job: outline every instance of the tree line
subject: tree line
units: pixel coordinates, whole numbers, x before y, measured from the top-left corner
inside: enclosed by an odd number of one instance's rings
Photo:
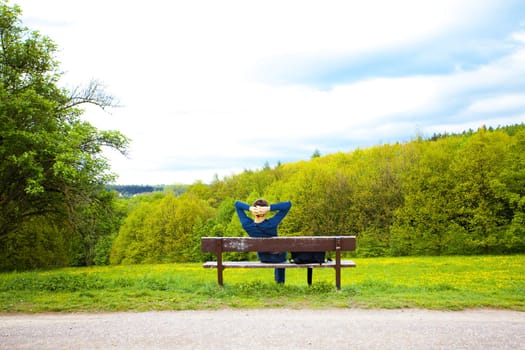
[[[172,261],[198,261],[211,258],[200,252],[200,237],[205,236],[240,236],[244,234],[235,214],[233,204],[236,199],[250,202],[262,196],[272,202],[291,199],[293,208],[280,227],[280,235],[356,235],[358,239],[358,256],[437,255],[460,254],[508,254],[525,252],[525,124],[520,124],[494,129],[483,128],[457,135],[447,135],[427,140],[419,138],[409,142],[378,146],[347,152],[314,157],[307,161],[279,165],[274,168],[265,167],[261,170],[244,172],[207,185],[199,183],[190,186],[187,192],[179,196],[169,193],[141,197],[124,220],[110,252],[110,263],[130,263]],[[246,255],[238,254],[229,258],[247,259]]]
[[[162,191],[164,186],[158,185],[126,185],[110,184],[105,187],[110,191],[115,191],[122,197],[131,197],[139,194],[148,193],[156,191]]]

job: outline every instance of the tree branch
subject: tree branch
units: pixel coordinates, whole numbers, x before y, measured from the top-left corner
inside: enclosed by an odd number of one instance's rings
[[[68,96],[68,100],[64,106],[64,108],[73,108],[83,104],[92,104],[98,106],[104,110],[108,107],[117,107],[119,106],[114,96],[107,94],[104,90],[104,86],[99,82],[95,80],[91,80],[87,87],[83,88],[77,87],[72,90]]]

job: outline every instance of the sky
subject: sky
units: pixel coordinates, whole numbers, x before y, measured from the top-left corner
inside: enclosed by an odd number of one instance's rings
[[[525,3],[521,0],[392,0],[343,1],[275,0],[256,1],[238,0],[147,1],[125,0],[9,0],[22,8],[22,24],[51,38],[59,47],[58,57],[62,73],[61,86],[68,88],[87,85],[92,79],[102,83],[107,93],[117,97],[120,107],[104,111],[89,106],[82,117],[100,130],[118,130],[131,139],[128,156],[124,156],[112,150],[105,151],[118,183],[142,185],[207,183],[249,170],[309,159],[316,151],[323,155],[432,136],[436,133],[457,133],[482,126],[495,127],[525,122]]]

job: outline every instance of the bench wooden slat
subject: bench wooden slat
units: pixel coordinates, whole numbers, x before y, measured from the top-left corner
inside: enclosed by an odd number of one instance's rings
[[[336,251],[336,236],[312,236],[310,237],[282,237],[262,238],[240,237],[202,237],[201,241],[202,245],[201,250],[207,252],[217,252],[217,240],[222,240],[222,252],[242,252],[265,251],[271,252],[288,251]],[[355,236],[339,236],[341,245],[340,249],[343,251],[354,251],[356,243]]]
[[[317,263],[303,264],[297,264],[289,262],[277,263],[264,263],[256,261],[229,261],[222,263],[223,268],[307,268],[305,267],[314,268],[334,268],[336,265],[335,261],[331,261],[321,264]],[[353,260],[342,260],[340,266],[341,267],[357,267]],[[217,268],[217,261],[209,261],[203,264],[203,268]]]

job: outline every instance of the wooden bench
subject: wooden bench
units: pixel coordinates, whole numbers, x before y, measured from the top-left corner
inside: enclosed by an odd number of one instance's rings
[[[217,268],[218,278],[218,284],[223,286],[223,270],[226,268],[307,268],[307,274],[308,284],[311,285],[313,268],[335,268],[336,289],[340,290],[341,286],[341,268],[356,266],[354,262],[350,260],[341,261],[341,252],[346,251],[355,251],[356,245],[356,240],[355,236],[304,236],[298,237],[293,237],[252,238],[248,237],[201,237],[202,252],[211,252],[217,254],[217,261],[209,261],[203,264],[203,268]],[[226,252],[280,252],[320,251],[335,251],[335,261],[331,261],[321,264],[317,263],[305,264],[297,264],[289,262],[275,263],[265,263],[250,261],[223,261],[222,253]]]

